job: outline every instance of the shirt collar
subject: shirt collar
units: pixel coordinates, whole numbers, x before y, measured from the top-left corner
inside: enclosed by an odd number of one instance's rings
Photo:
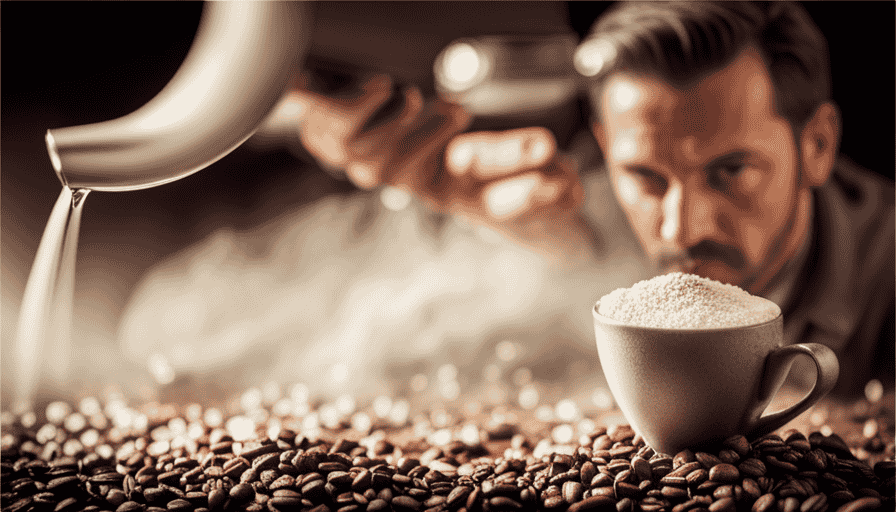
[[[815,327],[837,337],[845,337],[854,331],[861,314],[861,302],[856,295],[860,291],[850,285],[854,280],[857,267],[854,228],[846,210],[845,200],[830,180],[827,184],[814,191],[813,204],[814,216],[811,247],[806,256],[797,286],[793,291],[793,309],[797,317],[803,317]]]

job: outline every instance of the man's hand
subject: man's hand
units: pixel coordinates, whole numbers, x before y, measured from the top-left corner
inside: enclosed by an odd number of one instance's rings
[[[371,128],[362,130],[366,122],[390,97],[392,86],[388,78],[379,75],[363,82],[358,92],[336,97],[300,90],[293,93],[305,112],[298,134],[306,148],[325,165],[345,169],[348,177],[359,187],[369,189],[382,185],[395,186],[416,195],[435,210],[462,216],[475,223],[488,226],[528,246],[559,256],[579,255],[588,251],[592,235],[578,213],[583,197],[582,187],[573,163],[559,156],[553,134],[544,128],[532,127],[500,132],[461,133],[469,126],[470,116],[460,107],[439,101],[425,104],[417,88],[404,89],[404,105],[401,111]]]

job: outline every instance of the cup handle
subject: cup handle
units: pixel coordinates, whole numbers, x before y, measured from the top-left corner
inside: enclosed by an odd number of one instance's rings
[[[757,421],[750,431],[749,437],[756,437],[764,435],[782,426],[803,412],[816,403],[833,389],[837,382],[839,374],[839,364],[836,356],[832,350],[826,346],[816,343],[805,343],[780,347],[768,355],[766,362],[766,368],[760,388],[760,403],[766,403],[777,392],[786,377],[794,358],[802,354],[810,356],[815,362],[817,373],[815,384],[807,396],[787,409],[761,417]]]

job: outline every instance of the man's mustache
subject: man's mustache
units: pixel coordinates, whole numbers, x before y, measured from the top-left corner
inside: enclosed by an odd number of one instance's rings
[[[663,251],[658,254],[657,265],[660,270],[675,269],[686,269],[691,272],[696,269],[698,261],[720,261],[736,270],[743,270],[746,264],[744,256],[737,248],[710,240],[705,240],[682,251]]]

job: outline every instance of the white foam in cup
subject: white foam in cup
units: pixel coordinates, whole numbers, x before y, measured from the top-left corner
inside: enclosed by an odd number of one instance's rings
[[[817,402],[835,386],[840,367],[832,350],[822,345],[812,343],[784,346],[782,313],[777,305],[763,298],[753,296],[739,288],[688,274],[674,273],[643,281],[627,289],[616,290],[601,299],[593,309],[598,355],[611,392],[631,425],[659,453],[674,454],[683,449],[719,442],[735,434],[758,436],[779,428]],[[812,357],[818,370],[815,386],[805,398],[785,410],[765,416],[761,415],[782,384],[794,359],[801,354]]]

